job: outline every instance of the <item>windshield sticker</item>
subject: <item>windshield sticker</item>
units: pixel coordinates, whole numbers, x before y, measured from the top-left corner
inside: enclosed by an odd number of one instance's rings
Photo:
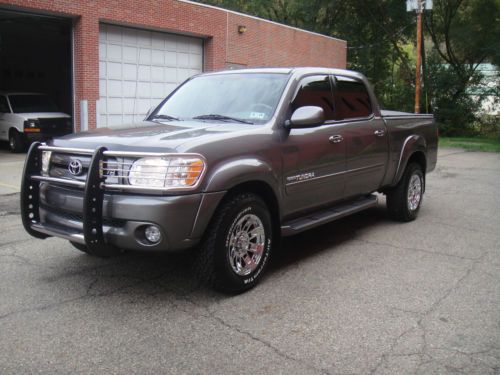
[[[254,119],[263,120],[265,117],[265,113],[257,112],[251,112],[249,116],[250,119]]]

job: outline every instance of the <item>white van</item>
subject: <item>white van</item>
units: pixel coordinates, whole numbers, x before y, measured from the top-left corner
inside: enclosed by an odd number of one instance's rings
[[[74,132],[70,115],[60,112],[55,104],[50,97],[44,94],[36,93],[10,93],[0,92],[0,140],[8,140],[10,148],[12,152],[23,152],[30,142],[64,135]]]

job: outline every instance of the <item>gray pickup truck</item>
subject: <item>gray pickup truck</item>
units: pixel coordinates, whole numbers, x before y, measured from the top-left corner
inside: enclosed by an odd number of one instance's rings
[[[352,71],[321,68],[264,68],[202,74],[188,79],[152,111],[143,122],[112,130],[104,128],[31,145],[26,161],[21,192],[21,208],[24,227],[35,238],[55,236],[67,239],[78,249],[92,255],[109,256],[120,250],[143,251],[174,251],[195,248],[194,268],[196,275],[218,290],[237,293],[252,287],[259,281],[280,236],[289,236],[377,205],[376,192],[386,194],[389,214],[399,221],[415,220],[422,202],[426,174],[435,168],[437,157],[437,129],[432,116],[381,110],[365,76]]]

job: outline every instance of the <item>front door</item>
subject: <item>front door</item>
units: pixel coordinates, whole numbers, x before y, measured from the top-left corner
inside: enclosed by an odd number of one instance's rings
[[[325,115],[325,122],[321,125],[316,127],[300,129],[292,129],[282,145],[282,152],[284,172],[284,181],[286,196],[286,214],[292,214],[316,208],[320,205],[326,205],[342,198],[344,193],[344,182],[346,144],[343,140],[345,133],[346,125],[334,122],[334,106],[330,76],[324,75],[315,75],[303,78],[296,95],[291,104],[290,113],[300,107],[307,106],[318,106],[323,108]]]

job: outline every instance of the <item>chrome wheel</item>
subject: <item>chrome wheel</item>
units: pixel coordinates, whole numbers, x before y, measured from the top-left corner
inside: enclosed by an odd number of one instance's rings
[[[246,276],[256,269],[262,259],[265,243],[265,230],[262,222],[259,217],[253,214],[247,214],[240,218],[234,226],[230,234],[229,241],[229,260],[232,268],[235,273],[240,276]]]
[[[407,203],[409,211],[415,211],[419,207],[422,195],[422,181],[420,176],[416,174],[413,174],[410,179],[408,187]]]
[[[17,145],[16,144],[15,136],[13,135],[12,134],[9,138],[9,145],[11,149],[11,150],[15,150]]]

